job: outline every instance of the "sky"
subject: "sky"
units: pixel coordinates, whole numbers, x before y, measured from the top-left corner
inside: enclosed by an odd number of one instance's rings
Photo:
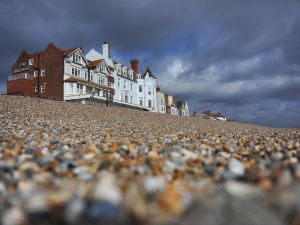
[[[243,122],[259,124],[275,127],[300,127],[300,0],[294,0],[174,0],[88,0],[0,0],[0,92],[6,93],[6,83],[11,67],[23,49],[33,52],[43,50],[50,41],[61,48],[83,47],[86,53],[92,48],[101,51],[103,41],[108,41],[112,47],[112,57],[124,64],[129,66],[130,59],[140,59],[140,73],[149,66],[158,78],[158,83],[163,91],[176,95],[177,99],[187,100],[191,111],[220,111],[224,116]]]

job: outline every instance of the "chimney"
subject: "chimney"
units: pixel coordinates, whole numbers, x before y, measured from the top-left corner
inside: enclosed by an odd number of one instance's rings
[[[111,57],[111,53],[110,44],[108,42],[104,42],[102,46],[103,50],[103,54],[104,58],[106,58],[110,59]]]
[[[137,73],[138,73],[138,71],[139,61],[136,59],[134,59],[130,61],[131,65],[131,69]]]

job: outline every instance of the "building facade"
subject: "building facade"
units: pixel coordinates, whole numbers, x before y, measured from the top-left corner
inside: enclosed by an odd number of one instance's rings
[[[167,114],[175,115],[179,115],[178,108],[177,109],[176,99],[173,95],[169,95],[165,94],[166,106],[166,110]]]
[[[177,101],[176,105],[177,103],[177,106],[179,115],[184,116],[189,116],[189,110],[187,101]]]
[[[156,112],[161,113],[166,113],[166,105],[165,94],[161,91],[159,86],[157,86],[156,91]]]
[[[93,48],[85,55],[82,48],[78,47],[63,49],[58,47],[51,43],[42,52],[30,53],[24,50],[20,55],[12,67],[12,74],[8,77],[7,86],[7,95],[18,95],[42,98],[54,100],[77,102],[83,104],[101,104],[121,106],[154,112],[167,113],[174,115],[178,115],[179,111],[176,105],[176,101],[175,97],[167,95],[156,89],[157,85],[157,78],[153,73],[149,66],[144,73],[140,73],[139,68],[139,61],[135,59],[130,61],[130,68],[112,59],[110,44],[105,42],[102,46],[102,54]],[[186,115],[186,112],[181,111],[181,114]]]
[[[100,100],[106,101],[106,97],[114,94],[113,85],[113,78],[107,70],[101,75],[97,73],[101,65],[99,61],[99,67],[95,66],[95,62],[89,62],[83,54],[82,48],[73,48],[65,50],[59,48],[52,44],[49,44],[45,50],[41,52],[31,54],[25,51],[23,51],[12,68],[12,75],[8,78],[7,87],[7,94],[12,95],[19,95],[49,99],[53,100],[70,101],[74,101],[82,103],[89,101],[94,97]],[[105,79],[100,79],[101,76]]]
[[[145,109],[146,110],[155,112],[156,108],[156,93],[155,89],[156,85],[156,78],[153,74],[149,67],[144,74],[140,74],[138,69],[139,67],[139,60],[130,60],[131,67],[129,68],[122,64],[112,59],[111,53],[111,49],[110,44],[105,42],[102,46],[102,54],[94,49],[92,49],[86,54],[86,58],[91,61],[100,60],[104,60],[112,69],[112,75],[115,81],[114,86],[115,93],[114,96],[114,102],[118,104],[135,108]]]

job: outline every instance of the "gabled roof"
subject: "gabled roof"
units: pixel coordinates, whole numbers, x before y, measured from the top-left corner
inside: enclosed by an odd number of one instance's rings
[[[85,56],[88,60],[93,61],[101,59],[103,59],[107,62],[106,63],[109,67],[113,67],[114,65],[112,59],[108,58],[105,58],[101,53],[97,51],[94,48],[90,50]]]
[[[105,59],[98,59],[100,60],[89,61],[88,66],[91,68],[95,68],[100,64],[105,61],[103,60]]]
[[[75,48],[66,49],[68,50],[63,50],[60,52],[64,53],[62,54],[66,56],[72,53],[78,49],[78,47],[73,47]]]
[[[50,48],[54,48],[55,49],[59,52],[65,56],[66,56],[72,53],[78,49],[82,49],[79,47],[74,47],[67,49],[63,49],[59,47],[58,47],[52,43],[49,43],[46,49]]]
[[[143,80],[148,72],[149,74],[149,76],[155,79],[157,79],[154,75],[149,67],[148,67],[145,72],[142,76]]]
[[[183,109],[187,108],[187,101],[177,101],[176,104],[177,108],[182,108]]]

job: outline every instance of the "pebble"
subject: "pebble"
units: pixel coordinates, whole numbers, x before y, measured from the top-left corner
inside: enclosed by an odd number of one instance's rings
[[[89,209],[88,212],[88,217],[94,220],[108,220],[117,219],[119,212],[119,206],[107,201],[100,201],[100,202],[93,204],[92,205]]]
[[[120,204],[122,200],[122,194],[118,186],[117,187],[117,182],[115,176],[112,174],[107,172],[103,172],[101,175],[101,179],[99,180],[95,186],[94,192],[94,196],[96,200],[98,200],[110,202],[116,205]]]
[[[164,179],[161,177],[157,177],[151,176],[153,177],[146,177],[144,180],[144,186],[147,192],[150,193],[154,193],[160,191],[162,191],[165,187],[166,184]]]
[[[245,171],[245,168],[243,164],[238,160],[234,158],[230,160],[228,166],[229,171],[235,175],[240,176],[244,175]]]
[[[25,224],[26,220],[26,218],[22,210],[18,207],[14,207],[5,211],[2,217],[2,225],[20,225]]]
[[[148,224],[246,224],[250,225],[263,224],[281,224],[296,225],[300,219],[300,194],[299,189],[300,167],[300,129],[277,129],[254,125],[228,122],[224,123],[198,118],[178,117],[127,109],[99,107],[38,99],[9,96],[0,96],[0,223],[4,225],[49,224]]]

